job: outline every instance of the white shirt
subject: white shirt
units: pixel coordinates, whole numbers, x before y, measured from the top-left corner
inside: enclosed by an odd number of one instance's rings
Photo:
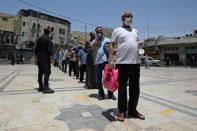
[[[135,29],[133,27],[131,31],[129,31],[123,27],[119,27],[114,30],[112,34],[111,42],[115,42],[117,44],[116,47],[116,64],[138,64],[139,62],[139,55],[138,42],[139,40],[138,35],[138,31]]]

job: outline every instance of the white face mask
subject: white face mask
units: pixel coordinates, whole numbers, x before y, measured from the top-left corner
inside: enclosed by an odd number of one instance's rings
[[[124,23],[125,25],[130,26],[132,22],[132,18],[130,16],[129,18],[125,18]]]

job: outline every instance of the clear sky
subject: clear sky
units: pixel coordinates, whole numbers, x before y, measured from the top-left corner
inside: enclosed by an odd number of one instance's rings
[[[91,24],[108,27],[115,28],[121,25],[122,23],[120,18],[123,11],[128,10],[132,11],[134,16],[134,20],[133,27],[137,29],[139,33],[141,39],[145,39],[149,37],[155,37],[160,35],[169,36],[167,37],[176,36],[182,36],[186,34],[192,34],[194,29],[197,29],[197,0],[22,0],[24,1],[45,9],[67,17],[69,17],[83,21]],[[47,14],[54,15],[48,12],[27,5],[16,0],[0,0],[0,12],[11,14],[16,14],[18,10],[23,9],[31,9],[40,11]],[[72,31],[76,30],[85,32],[85,24],[76,21],[72,19],[68,19],[71,23],[71,27]],[[87,31],[93,31],[95,27],[87,24]]]

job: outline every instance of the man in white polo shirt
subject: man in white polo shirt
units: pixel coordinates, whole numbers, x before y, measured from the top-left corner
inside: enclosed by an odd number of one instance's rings
[[[120,27],[115,29],[112,34],[111,43],[109,47],[109,64],[113,67],[114,67],[113,56],[114,47],[116,47],[116,66],[119,70],[118,79],[119,84],[118,95],[118,105],[119,113],[117,117],[118,121],[124,121],[126,115],[127,109],[128,111],[128,117],[133,117],[138,118],[143,120],[146,118],[136,110],[137,106],[140,92],[139,84],[140,72],[140,68],[138,54],[139,51],[138,46],[138,42],[139,40],[138,35],[138,31],[135,29],[131,27],[132,19],[133,17],[131,12],[127,11],[125,12],[124,12],[121,18],[123,23],[124,24]],[[129,79],[129,101],[127,104],[127,82]]]

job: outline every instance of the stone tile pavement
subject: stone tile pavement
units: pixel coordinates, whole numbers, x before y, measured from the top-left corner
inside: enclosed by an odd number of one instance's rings
[[[138,110],[143,113],[146,117],[144,121],[137,119],[128,119],[124,122],[118,122],[116,119],[117,111],[117,101],[106,99],[102,101],[97,100],[97,89],[85,89],[83,83],[79,83],[73,76],[69,78],[68,74],[63,74],[59,69],[52,67],[52,73],[50,77],[50,87],[55,90],[55,94],[45,94],[39,93],[34,89],[38,87],[37,80],[37,67],[34,65],[0,65],[0,131],[121,131],[197,131],[197,69],[185,68],[174,68],[154,67],[149,70],[145,70],[144,67],[141,67],[141,92],[138,106]],[[117,90],[115,94],[117,97]]]

